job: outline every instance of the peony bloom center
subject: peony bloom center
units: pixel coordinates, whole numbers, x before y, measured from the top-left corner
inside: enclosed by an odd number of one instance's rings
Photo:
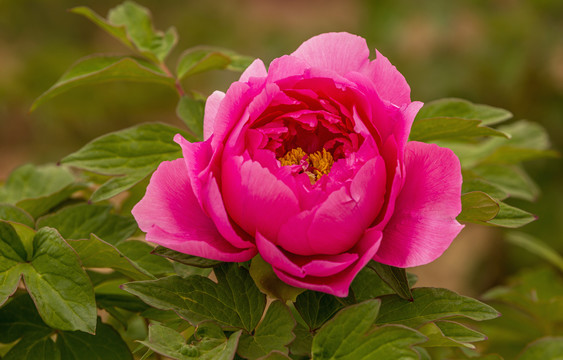
[[[309,154],[305,153],[302,148],[298,147],[289,151],[282,157],[278,159],[282,166],[297,165],[301,165],[304,169],[299,173],[306,173],[309,177],[312,185],[323,176],[329,173],[334,162],[334,159],[331,153],[324,148],[320,151]]]

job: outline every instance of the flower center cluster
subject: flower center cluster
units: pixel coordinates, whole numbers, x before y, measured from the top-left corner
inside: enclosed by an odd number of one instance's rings
[[[303,168],[303,172],[307,174],[312,184],[319,180],[322,176],[329,173],[334,162],[334,159],[331,153],[327,151],[323,147],[322,151],[317,151],[308,155],[300,146],[289,151],[282,157],[278,158],[282,166],[297,165],[301,165]]]

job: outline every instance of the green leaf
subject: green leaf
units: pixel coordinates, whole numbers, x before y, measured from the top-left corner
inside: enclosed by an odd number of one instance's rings
[[[380,276],[382,280],[390,286],[394,291],[394,292],[402,298],[408,300],[412,300],[412,294],[407,277],[406,271],[404,268],[400,268],[394,267],[373,261],[370,261],[367,266],[372,269]]]
[[[134,262],[140,267],[152,274],[157,276],[170,274],[174,272],[174,268],[171,262],[161,257],[151,254],[153,247],[145,242],[134,240],[128,240],[130,241],[123,242],[117,245],[117,249]]]
[[[78,254],[84,267],[89,268],[110,268],[116,270],[125,275],[135,280],[145,280],[154,279],[154,276],[130,259],[112,245],[106,242],[93,234],[88,240],[81,240],[69,241],[69,243]]]
[[[119,308],[134,312],[142,312],[151,308],[136,297],[124,291],[119,287],[128,280],[122,278],[117,278],[119,279],[109,280],[96,285],[94,289],[95,290],[96,300],[98,307],[104,309],[112,311],[115,308]],[[175,319],[179,318],[174,313]]]
[[[64,360],[104,360],[108,359],[117,360],[133,360],[133,357],[127,345],[123,340],[117,331],[110,326],[103,323],[98,319],[95,335],[88,334],[80,331],[70,332],[63,331],[58,333],[56,344]]]
[[[15,341],[28,333],[41,332],[51,333],[52,329],[45,325],[38,313],[32,300],[28,294],[22,294],[13,298],[7,305],[0,309],[0,343],[8,344]]]
[[[57,82],[35,100],[31,107],[31,111],[35,110],[38,106],[58,95],[68,90],[78,86],[96,84],[114,81],[127,81],[155,83],[169,86],[174,88],[175,84],[175,80],[150,63],[144,60],[132,57],[101,55],[94,55],[80,60],[71,66],[57,81]]]
[[[494,199],[498,200],[502,200],[507,198],[510,195],[497,186],[466,171],[462,173],[463,178],[462,189],[462,194],[474,192],[481,192],[485,193]]]
[[[222,263],[221,261],[203,258],[191,255],[178,252],[161,246],[157,246],[152,252],[153,254],[161,256],[169,259],[186,265],[204,268],[214,267]]]
[[[295,340],[293,340],[289,346],[290,352],[291,354],[308,358],[311,358],[311,350],[313,337],[311,333],[307,327],[303,325],[298,321],[293,331],[295,335]]]
[[[185,124],[196,136],[196,140],[201,141],[203,138],[203,123],[205,102],[203,101],[186,96],[182,96],[180,99],[176,109],[176,112],[178,116]]]
[[[27,258],[27,253],[23,244],[14,228],[8,223],[0,221],[0,305],[2,305],[16,290],[20,280],[21,274],[23,270],[23,262],[25,262]]]
[[[131,42],[127,35],[126,30],[124,26],[117,26],[110,23],[99,15],[89,8],[84,6],[81,6],[70,9],[70,12],[81,15],[87,18],[111,35],[132,49],[134,49],[134,46]]]
[[[99,237],[112,244],[116,244],[130,237],[138,229],[135,220],[131,217],[125,217],[117,215],[111,213],[112,207],[105,205],[95,205],[82,203],[77,205],[65,207],[54,214],[50,214],[41,218],[37,222],[37,229],[46,226],[56,228],[63,237],[67,240],[89,239],[91,234],[95,234]]]
[[[95,139],[76,152],[64,158],[61,162],[81,169],[107,175],[122,176],[116,180],[118,184],[112,183],[110,191],[105,191],[104,196],[98,195],[96,201],[103,200],[129,188],[155,170],[160,163],[167,160],[173,160],[182,156],[181,148],[173,142],[174,135],[179,133],[187,138],[191,139],[186,133],[176,128],[167,125],[156,123],[147,123],[104,135]],[[107,182],[104,186],[110,186]]]
[[[260,359],[263,360],[291,360],[291,358],[287,355],[282,352],[276,351],[272,351],[266,356]]]
[[[154,30],[149,10],[131,1],[125,1],[125,2],[110,10],[108,14],[108,21],[107,22],[115,26],[122,26],[125,28],[128,38],[143,55],[156,62],[162,63],[175,45],[177,41],[177,37],[176,30],[172,27],[168,29],[165,33]]]
[[[550,263],[556,267],[563,272],[563,257],[552,248],[545,243],[527,234],[520,232],[507,232],[506,235],[506,240],[510,243],[519,246],[524,249],[542,258]]]
[[[563,360],[563,337],[546,337],[535,341],[527,346],[522,353],[518,356],[517,360],[535,360],[542,359],[559,360]]]
[[[468,328],[461,324],[449,321],[428,322],[417,329],[428,338],[428,341],[420,345],[423,347],[466,347],[472,349],[476,349],[472,342],[482,341],[486,339],[484,335],[478,332]]]
[[[250,270],[250,274],[258,288],[264,293],[274,299],[280,299],[285,302],[289,300],[296,301],[297,296],[305,291],[304,289],[293,287],[280,280],[274,272],[272,266],[265,261],[263,259],[260,255],[256,255],[251,261]]]
[[[434,117],[418,120],[414,122],[409,136],[409,140],[428,142],[433,140],[444,139],[469,139],[473,137],[492,136],[496,136],[508,138],[509,136],[505,133],[486,126],[482,126],[482,120],[467,120],[459,118]]]
[[[210,322],[206,322],[199,325],[195,331],[191,341],[187,343],[185,338],[181,334],[170,328],[161,325],[153,324],[149,327],[149,337],[148,341],[139,341],[143,344],[158,353],[171,358],[181,360],[231,360],[235,354],[241,331],[234,332],[228,340],[219,326]]]
[[[416,328],[427,322],[449,318],[465,317],[478,321],[492,319],[499,316],[499,313],[491,307],[477,300],[465,296],[459,295],[452,291],[446,289],[432,288],[415,288],[413,291],[413,301],[406,300],[394,295],[388,295],[381,297],[382,302],[380,312],[376,322],[378,324],[400,324]]]
[[[34,226],[34,221],[32,217],[28,213],[21,209],[15,206],[8,204],[0,204],[0,220],[3,220],[20,223],[33,228]]]
[[[249,333],[255,328],[262,316],[266,301],[264,296],[255,285],[247,270],[235,264],[225,264],[213,269],[219,283],[215,283],[207,278],[195,275],[184,278],[173,276],[152,281],[134,282],[123,285],[123,289],[139,297],[149,305],[164,310],[173,310],[193,324],[206,320],[214,320],[228,327],[244,329]]]
[[[144,180],[148,175],[144,171],[137,173],[133,173],[122,176],[118,176],[110,179],[95,190],[90,199],[93,202],[97,202],[102,201],[108,199],[125,191],[138,184]]]
[[[202,72],[219,69],[226,69],[236,71],[242,71],[252,63],[253,59],[249,57],[240,55],[232,51],[218,48],[208,47],[194,47],[183,52],[179,59],[176,72],[179,80]]]
[[[502,202],[499,202],[499,211],[495,218],[491,219],[486,223],[493,225],[510,228],[517,228],[525,225],[537,219],[535,215]]]
[[[416,116],[417,120],[429,118],[444,117],[450,117],[471,120],[481,120],[486,125],[493,125],[507,120],[512,118],[512,114],[506,110],[486,105],[476,104],[470,102],[466,100],[454,98],[445,98],[426,103]]]
[[[342,303],[334,296],[329,294],[308,290],[298,296],[295,303],[295,307],[311,331],[317,330],[339,310],[343,307]]]
[[[481,178],[492,184],[508,194],[509,196],[531,201],[535,200],[539,194],[539,190],[536,184],[529,177],[521,167],[515,166],[491,165],[480,165],[473,168],[471,171]],[[498,199],[502,200],[501,198],[497,197]]]
[[[423,335],[410,328],[392,325],[374,328],[373,324],[377,316],[380,304],[380,300],[369,300],[362,303],[345,308],[338,313],[321,328],[313,340],[312,351],[313,359],[318,360],[330,359],[353,360],[384,359],[388,360],[399,359],[418,359],[418,354],[410,347],[422,342],[426,339]]]
[[[495,218],[499,212],[500,206],[497,202],[488,195],[480,191],[475,191],[464,194],[461,196],[462,208],[462,212],[458,215],[457,220],[463,222],[472,222],[481,224]]]
[[[252,360],[268,355],[271,351],[279,351],[286,355],[288,354],[288,350],[287,345],[296,338],[292,331],[296,324],[288,307],[278,300],[270,304],[264,317],[252,335],[242,334],[239,343],[237,353],[244,358]]]
[[[18,168],[11,173],[3,187],[0,187],[0,202],[8,203],[15,205],[24,210],[33,217],[38,217],[57,205],[69,197],[75,192],[83,188],[81,184],[74,184],[74,179],[71,173],[64,167],[51,165],[35,166],[28,164]]]
[[[96,325],[96,308],[93,287],[87,275],[82,268],[78,258],[71,247],[62,239],[55,229],[43,228],[36,233],[33,243],[34,253],[30,264],[26,264],[23,274],[26,287],[33,299],[41,316],[45,323],[54,328],[64,330],[77,330],[94,333]]]
[[[50,338],[51,332],[50,330],[45,330],[28,334],[28,335],[20,340],[3,358],[3,360],[20,360],[24,359],[43,360],[62,360],[61,355],[55,344]]]

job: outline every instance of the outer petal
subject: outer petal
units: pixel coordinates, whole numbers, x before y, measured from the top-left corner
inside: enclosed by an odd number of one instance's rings
[[[256,252],[254,247],[242,249],[233,246],[221,236],[212,220],[203,213],[193,193],[183,158],[172,161],[167,161],[160,164],[153,176],[143,199],[133,208],[132,212],[141,229],[147,233],[147,240],[184,253],[224,261],[246,261],[253,257]]]
[[[370,63],[365,73],[373,82],[377,89],[378,94],[385,100],[399,106],[405,105],[410,103],[410,88],[404,77],[389,61],[389,60],[376,50],[376,59]]]
[[[342,75],[352,71],[360,71],[369,65],[369,51],[365,39],[358,36],[347,33],[326,33],[314,37],[304,42],[292,55],[305,61],[312,67],[330,70]]]
[[[463,227],[456,220],[457,215],[461,212],[461,186],[462,180],[459,160],[451,150],[436,145],[417,142],[409,142],[406,147],[405,158],[405,183],[397,199],[392,217],[383,232],[383,240],[374,260],[386,264],[399,267],[409,267],[422,265],[433,261],[444,252]]]
[[[215,121],[217,117],[217,113],[220,105],[226,94],[220,91],[215,91],[208,97],[205,105],[204,120],[204,140],[206,140],[212,135],[214,126],[215,126]]]
[[[265,77],[269,74],[268,73],[264,64],[261,59],[255,59],[241,75],[241,76],[239,80],[241,82],[246,82],[250,80],[250,78],[255,77]]]

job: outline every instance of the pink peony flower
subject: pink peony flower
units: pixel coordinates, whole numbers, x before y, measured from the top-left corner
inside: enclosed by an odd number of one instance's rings
[[[404,78],[389,61],[377,51],[375,60],[369,61],[369,50],[363,38],[346,33],[326,33],[306,41],[291,55],[275,59],[267,70],[261,60],[257,59],[225,93],[216,91],[208,98],[205,110],[203,142],[191,143],[177,134],[175,141],[182,147],[184,158],[162,163],[153,175],[145,196],[132,211],[141,229],[147,233],[147,240],[177,251],[216,260],[236,262],[247,261],[258,253],[271,265],[280,279],[291,285],[346,297],[353,278],[371,260],[399,267],[413,267],[431,262],[443,253],[463,227],[455,220],[461,209],[460,197],[462,180],[459,160],[451,150],[434,145],[407,140],[414,117],[423,104],[410,101],[410,89]]]

